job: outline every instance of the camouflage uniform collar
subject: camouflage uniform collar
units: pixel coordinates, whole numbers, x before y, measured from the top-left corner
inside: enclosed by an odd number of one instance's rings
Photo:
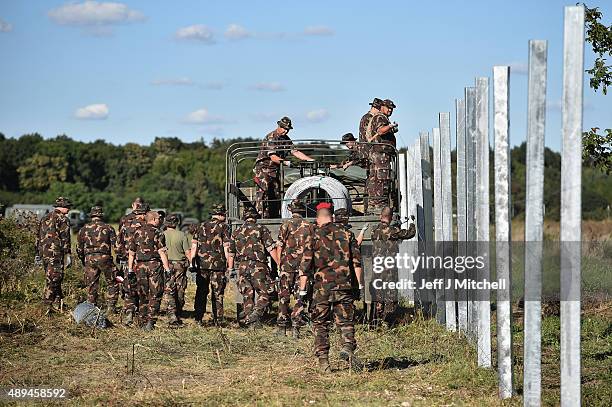
[[[244,223],[251,223],[255,224],[256,222],[256,220],[251,218],[247,219],[246,219]]]
[[[334,222],[330,221],[328,222],[327,222],[323,224],[320,226],[321,228],[326,227],[330,225],[334,225]]]
[[[297,213],[292,213],[292,218],[303,218],[303,216],[301,214]]]

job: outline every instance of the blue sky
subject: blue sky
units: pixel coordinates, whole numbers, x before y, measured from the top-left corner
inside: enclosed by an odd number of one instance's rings
[[[462,96],[464,87],[472,85],[476,76],[491,76],[493,65],[511,65],[511,142],[516,145],[525,139],[528,39],[548,39],[549,45],[546,144],[556,150],[560,149],[563,7],[574,3],[557,1],[385,2],[335,1],[179,1],[71,2],[44,0],[4,0],[0,1],[0,132],[12,137],[36,131],[49,138],[64,133],[83,142],[104,139],[116,144],[135,142],[147,144],[157,137],[178,137],[186,141],[239,137],[263,137],[283,114],[294,119],[293,139],[336,138],[348,131],[356,132],[359,120],[373,96],[393,99],[398,106],[392,118],[399,123],[398,145],[413,143],[419,131],[437,126],[437,112],[454,110],[454,99]],[[612,127],[612,97],[593,93],[585,77],[584,127]],[[599,0],[589,6],[600,6],[608,25],[612,17],[612,6]],[[586,68],[594,58],[587,46]]]

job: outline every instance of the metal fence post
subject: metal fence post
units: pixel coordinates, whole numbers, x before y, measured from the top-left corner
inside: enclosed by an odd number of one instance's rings
[[[510,167],[509,128],[509,78],[510,68],[506,66],[494,66],[493,71],[494,93],[494,106],[495,158],[494,163],[495,167],[495,221],[496,243],[496,280],[506,282],[505,289],[497,289],[497,337],[499,388],[500,398],[505,399],[511,397],[513,393],[512,366],[512,339],[511,324],[512,320],[511,303],[511,239],[510,194],[510,184],[511,180]]]
[[[524,371],[523,400],[525,406],[539,406],[541,402],[541,312],[542,268],[543,213],[544,157],[544,149],[547,65],[547,42],[542,40],[531,40],[529,44],[528,109],[526,173],[525,240],[524,343]]]
[[[443,204],[441,156],[441,136],[439,128],[433,128],[432,132],[433,142],[433,170],[434,192],[433,196],[434,200],[434,226],[435,256],[443,256],[443,244],[444,240],[443,227]],[[436,319],[441,324],[445,324],[446,317],[446,313],[444,297],[444,288],[435,290],[436,304]],[[444,275],[444,270],[436,268],[436,279]]]
[[[476,167],[476,89],[468,86],[465,90],[466,107],[465,111],[466,141],[465,147],[466,187],[466,235],[467,241],[466,250],[468,255],[475,255],[474,251],[474,247],[476,239],[476,218],[475,213],[476,197]],[[476,341],[478,327],[477,324],[477,318],[478,302],[474,300],[474,293],[467,293],[468,337],[472,342]]]
[[[581,302],[580,290],[581,286],[581,202],[582,128],[584,53],[584,52],[584,6],[565,7],[563,77],[563,131],[561,176],[561,310],[561,406],[579,406],[581,402],[580,334],[581,328],[580,314]]]
[[[463,256],[467,255],[465,243],[467,239],[466,218],[466,142],[465,115],[465,99],[455,99],[456,115],[456,165],[457,227],[458,255]],[[456,294],[457,298],[458,327],[460,332],[466,332],[468,323],[467,308],[467,290],[459,290]]]
[[[420,132],[419,138],[420,142],[421,161],[420,166],[422,177],[423,209],[422,223],[420,223],[419,228],[423,227],[423,232],[421,235],[423,242],[421,254],[432,255],[434,246],[433,227],[433,211],[432,168],[432,160],[430,151],[429,132]],[[435,299],[432,294],[432,290],[425,290],[422,296],[424,302],[423,307],[423,314],[428,317],[432,315],[432,307]]]

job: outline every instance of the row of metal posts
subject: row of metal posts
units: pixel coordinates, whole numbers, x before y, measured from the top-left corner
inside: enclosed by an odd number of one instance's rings
[[[495,254],[495,278],[506,280],[506,289],[497,291],[497,359],[500,398],[513,397],[512,336],[511,189],[509,123],[509,95],[510,67],[497,65],[493,70],[495,227],[495,248],[490,252],[489,163],[489,78],[476,77],[475,86],[465,88],[464,98],[455,100],[456,162],[456,194],[452,190],[450,113],[439,113],[438,127],[432,129],[433,147],[431,157],[429,133],[421,132],[415,144],[408,147],[406,153],[400,155],[400,215],[404,221],[411,215],[416,215],[417,237],[401,245],[400,250],[411,255],[464,255],[478,252]],[[561,203],[561,403],[564,407],[580,405],[580,245],[582,97],[583,87],[584,13],[583,6],[565,7],[563,75],[563,105]],[[525,233],[524,350],[523,399],[525,406],[539,406],[541,402],[541,300],[542,283],[544,152],[546,101],[547,41],[533,40],[529,42],[526,203]],[[433,298],[420,298],[423,293],[405,290],[401,294],[428,313],[434,308],[436,319],[450,330],[462,332],[476,347],[479,367],[492,367],[490,302],[487,292],[477,298],[467,292],[447,293],[439,289]],[[491,280],[489,260],[476,278]],[[456,239],[453,235],[453,196],[456,196]],[[435,243],[458,241],[456,254],[451,245]],[[399,275],[414,279],[418,272]],[[441,270],[443,276],[450,278],[451,270]]]

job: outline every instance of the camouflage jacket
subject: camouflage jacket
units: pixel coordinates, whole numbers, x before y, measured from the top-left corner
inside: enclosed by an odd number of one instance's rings
[[[373,115],[372,113],[368,111],[367,113],[363,115],[360,121],[359,128],[359,137],[358,141],[361,142],[368,142],[367,135],[367,130]]]
[[[285,220],[281,226],[278,235],[277,246],[281,248],[280,257],[281,267],[281,271],[290,272],[297,272],[301,262],[305,244],[308,236],[312,233],[313,225],[298,214],[293,214],[291,219]]]
[[[136,215],[128,221],[124,227],[120,230],[119,235],[117,242],[117,252],[122,258],[127,259],[129,249],[131,241],[137,230],[144,226],[147,222],[143,219],[139,219]]]
[[[154,259],[160,259],[159,250],[161,249],[165,249],[165,236],[161,230],[150,224],[145,224],[136,230],[130,241],[129,247],[129,251],[135,253],[135,261],[148,261]]]
[[[369,164],[368,151],[367,145],[363,144],[356,144],[354,148],[350,150],[349,156],[344,160],[343,160],[341,164],[342,166],[350,162],[353,163],[350,165],[358,166],[363,168],[367,168]]]
[[[122,257],[127,258],[127,251],[128,243],[126,239],[126,228],[136,219],[136,215],[132,212],[121,218],[119,222],[117,239],[116,250],[117,254]]]
[[[387,144],[393,147],[396,147],[396,138],[394,133],[390,131],[381,135],[376,135],[377,131],[382,127],[390,125],[389,117],[381,113],[373,116],[370,128],[372,129],[370,134],[375,135],[372,142],[379,143]],[[392,149],[381,146],[373,146],[373,151],[376,152],[392,153]]]
[[[371,235],[371,239],[373,243],[373,257],[380,257],[395,256],[399,249],[399,242],[402,240],[414,238],[416,232],[415,224],[411,224],[408,229],[402,229],[397,226],[391,225],[386,222],[380,222],[374,229]]]
[[[68,218],[57,210],[53,210],[42,219],[39,228],[36,243],[36,247],[39,255],[43,258],[60,258],[71,252],[71,243],[70,226]]]
[[[109,225],[100,220],[96,220],[82,227],[78,233],[77,244],[77,255],[80,259],[89,254],[104,254],[111,255],[111,250],[116,244],[116,234],[114,229]]]
[[[271,237],[271,233],[267,227],[258,224],[253,220],[247,220],[240,226],[233,231],[231,239],[230,249],[230,253],[235,254],[236,262],[245,261],[254,261],[267,264],[267,257],[268,251],[274,248],[275,244]]]
[[[355,281],[354,276],[355,269],[361,267],[361,256],[354,235],[341,226],[331,222],[316,228],[307,240],[300,268],[300,273],[314,277],[314,289],[323,291],[342,290],[351,290]]]
[[[293,143],[287,135],[278,136],[274,130],[266,135],[261,144],[260,147],[259,153],[256,159],[256,165],[265,168],[278,169],[278,164],[273,163],[270,157],[272,155],[276,155],[283,159],[289,154],[293,147]]]
[[[229,227],[226,223],[212,218],[211,220],[201,223],[198,227],[193,236],[193,241],[197,243],[197,252],[200,263],[200,268],[206,270],[225,271],[227,267],[224,247],[229,247],[231,242]]]

